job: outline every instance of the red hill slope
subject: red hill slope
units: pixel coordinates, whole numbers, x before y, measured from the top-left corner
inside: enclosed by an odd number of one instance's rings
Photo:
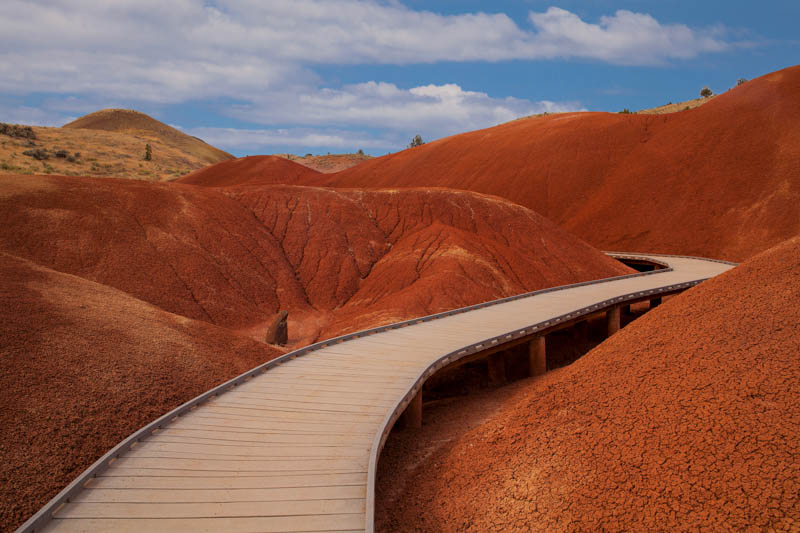
[[[278,156],[249,156],[228,161],[224,161],[196,171],[178,180],[182,183],[212,187],[225,187],[245,184],[252,185],[293,184],[301,180],[313,180],[319,172],[311,168]]]
[[[23,522],[88,466],[130,433],[173,408],[216,385],[280,354],[279,350],[206,323],[170,314],[110,287],[42,267],[0,251],[0,435],[0,530],[11,530]]]
[[[260,337],[280,308],[290,310],[290,342],[298,343],[542,287],[628,273],[628,269],[529,210],[495,197],[449,190],[361,191],[288,186],[253,186],[226,189],[81,177],[0,175],[0,413],[0,518],[3,524],[19,524],[91,462],[130,432],[193,396],[275,355],[279,350],[234,333],[236,329]]]
[[[501,196],[530,208],[601,249],[682,253],[741,260],[800,232],[800,178],[800,66],[773,73],[741,85],[696,109],[665,115],[631,115],[600,113],[561,114],[515,121],[492,128],[458,135],[369,161],[334,175],[320,177],[311,183],[349,187],[395,187],[440,186],[470,190]]]
[[[457,191],[345,191],[289,186],[244,187],[225,190],[184,185],[70,177],[6,176],[0,179],[0,249],[54,270],[69,273],[119,289],[169,312],[261,336],[278,310],[288,309],[290,341],[305,342],[356,327],[366,327],[549,286],[628,273],[627,269],[531,211],[501,199]]]
[[[315,309],[332,311],[329,324],[323,327],[323,337],[455,308],[522,292],[589,279],[630,273],[629,269],[568,234],[534,212],[498,198],[460,191],[428,189],[363,191],[277,186],[244,188],[228,193],[251,211],[279,241]]]
[[[800,237],[795,237],[757,256],[733,270],[665,303],[619,332],[572,365],[522,383],[495,414],[440,453],[427,457],[408,457],[416,466],[403,500],[387,510],[386,529],[402,531],[663,531],[722,530],[797,531],[800,526],[800,360]],[[473,414],[482,411],[480,405],[470,405]]]

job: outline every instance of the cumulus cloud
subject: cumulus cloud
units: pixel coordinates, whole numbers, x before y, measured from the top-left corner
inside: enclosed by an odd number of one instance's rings
[[[731,46],[724,28],[692,28],[679,24],[662,24],[648,14],[622,11],[588,22],[564,9],[552,7],[543,12],[532,11],[521,25],[502,13],[474,13],[446,15],[412,9],[395,0],[125,0],[98,2],[89,0],[4,0],[0,16],[0,94],[25,95],[33,93],[65,95],[61,113],[69,113],[67,97],[77,97],[72,103],[107,100],[142,108],[190,102],[222,102],[217,111],[256,124],[352,128],[369,125],[391,130],[424,129],[432,137],[491,125],[526,114],[577,109],[577,103],[534,102],[511,98],[497,98],[450,84],[403,88],[377,80],[333,88],[317,73],[320,65],[414,64],[453,61],[543,60],[561,58],[577,58],[621,64],[656,64],[725,50]]]
[[[444,61],[493,61],[519,59],[584,58],[626,64],[647,64],[693,57],[700,53],[724,51],[728,46],[722,28],[694,29],[678,24],[663,25],[649,15],[622,11],[591,24],[566,10],[554,7],[529,14],[530,28],[523,28],[506,15],[481,13],[448,15],[413,10],[400,4],[365,0],[217,0],[214,4],[201,0],[117,0],[108,3],[83,0],[4,0],[0,20],[0,91],[104,92],[127,98],[169,102],[235,94],[244,97],[270,88],[312,84],[317,81],[312,67],[319,64],[408,64]]]
[[[16,124],[22,124],[34,126],[40,126],[55,127],[60,126],[77,118],[76,116],[64,114],[54,110],[21,105],[17,106],[13,105],[0,104],[0,122]]]
[[[466,91],[456,84],[430,85],[402,89],[393,84],[371,81],[364,83],[345,86],[340,89],[328,89],[298,94],[285,94],[252,104],[235,107],[229,114],[252,122],[275,126],[290,123],[306,127],[257,129],[211,128],[196,128],[186,131],[220,147],[254,150],[270,146],[300,146],[341,148],[354,147],[376,150],[394,150],[407,144],[412,134],[421,133],[429,140],[459,132],[487,127],[528,115],[546,112],[582,111],[579,103],[534,102],[515,98],[493,98],[482,92]],[[376,135],[365,130],[377,128],[381,131]],[[354,131],[359,126],[364,129]]]
[[[428,85],[404,89],[390,83],[370,81],[334,89],[327,88],[306,92],[279,95],[247,105],[234,107],[230,113],[240,118],[265,124],[277,124],[290,123],[310,125],[360,125],[365,127],[379,125],[384,129],[405,131],[420,130],[433,137],[494,125],[523,116],[545,112],[575,111],[582,109],[578,102],[557,103],[548,101],[533,102],[529,100],[510,97],[494,98],[483,92],[468,91],[455,84]]]
[[[286,128],[252,129],[199,127],[197,128],[181,128],[187,133],[223,149],[233,149],[255,153],[267,151],[274,146],[305,148],[309,150],[316,149],[331,149],[354,150],[359,148],[375,151],[394,150],[403,145],[403,139],[396,135],[375,135],[362,131],[355,131],[326,128]]]
[[[582,21],[577,15],[563,9],[552,7],[543,13],[530,13],[528,17],[537,31],[534,40],[538,53],[545,57],[582,57],[623,64],[657,64],[669,59],[688,59],[705,52],[722,52],[731,46],[724,38],[725,30],[721,26],[697,31],[681,24],[662,25],[650,15],[620,10],[613,16],[602,16],[597,25]]]

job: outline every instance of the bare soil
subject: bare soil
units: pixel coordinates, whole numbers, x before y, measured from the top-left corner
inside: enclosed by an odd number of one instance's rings
[[[0,175],[0,406],[0,521],[4,530],[16,527],[102,454],[131,432],[190,398],[282,352],[261,342],[279,310],[289,310],[289,342],[296,346],[324,337],[553,285],[624,274],[631,271],[527,209],[495,197],[451,190],[355,191],[276,185],[204,187],[179,183],[164,184],[108,178]]]
[[[800,305],[800,237],[796,237],[669,301],[640,318],[572,364],[537,378],[523,380],[499,390],[427,404],[421,433],[405,432],[391,440],[380,466],[378,518],[382,531],[674,531],[678,530],[797,531],[800,527],[800,408]]]
[[[217,326],[164,312],[119,290],[49,269],[0,251],[0,447],[0,531],[12,531],[112,447],[140,427],[212,387],[283,353],[280,349],[238,335]]]
[[[112,286],[167,311],[240,331],[261,340],[277,311],[289,310],[289,339],[293,346],[359,329],[555,285],[624,274],[631,271],[531,211],[501,199],[467,192],[446,190],[350,191],[277,185],[225,189],[177,184],[157,184],[123,180],[49,176],[0,176],[0,249],[53,269]]]
[[[198,185],[208,187],[228,187],[246,184],[255,185],[294,184],[300,182],[303,178],[317,175],[317,171],[282,157],[264,155],[266,156],[251,156],[225,161],[205,167],[179,179],[179,183]]]

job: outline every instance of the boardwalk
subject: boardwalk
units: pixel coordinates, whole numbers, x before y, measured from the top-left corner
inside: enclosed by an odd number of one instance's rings
[[[730,264],[691,258],[649,256],[670,266],[671,270],[568,287],[336,343],[284,361],[160,425],[161,429],[150,431],[96,469],[96,476],[76,482],[66,503],[45,510],[21,529],[53,531],[248,531],[372,531],[374,479],[378,456],[388,430],[409,402],[416,409],[417,392],[428,375],[458,359],[522,339],[534,346],[537,336],[576,317],[603,312],[618,320],[620,305],[678,291],[731,268]]]

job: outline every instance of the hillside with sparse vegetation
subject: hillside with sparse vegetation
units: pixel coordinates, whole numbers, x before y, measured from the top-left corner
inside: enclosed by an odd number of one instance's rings
[[[48,174],[116,177],[149,181],[170,181],[210,164],[234,158],[233,156],[194,137],[185,134],[142,113],[126,110],[104,110],[86,116],[62,127],[39,127],[0,123],[0,172],[19,174]],[[150,157],[146,158],[148,144]]]

